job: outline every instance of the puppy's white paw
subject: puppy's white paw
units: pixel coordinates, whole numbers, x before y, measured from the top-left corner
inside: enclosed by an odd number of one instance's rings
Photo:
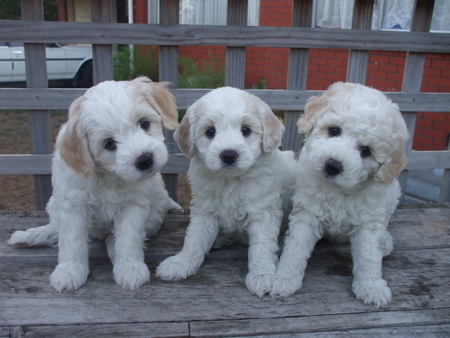
[[[372,305],[377,308],[382,307],[388,304],[391,300],[392,296],[390,288],[387,285],[386,281],[380,278],[366,278],[364,279],[354,279],[352,287],[353,291],[358,299],[362,300],[366,304]]]
[[[265,274],[257,275],[250,272],[249,272],[246,277],[246,281],[245,282],[248,290],[252,293],[256,295],[261,298],[262,297],[270,292],[272,284],[272,281],[274,274]]]
[[[77,261],[71,261],[58,264],[54,271],[50,276],[50,282],[53,287],[59,292],[72,291],[76,290],[86,282],[89,271],[88,266],[81,263]]]
[[[114,276],[116,283],[124,288],[130,289],[134,290],[139,288],[142,285],[150,280],[150,272],[147,266],[144,262],[138,261],[128,261],[115,264],[113,270]]]
[[[287,278],[277,274],[273,277],[272,284],[270,295],[275,298],[286,297],[294,293],[301,288],[302,284],[302,278],[293,276],[289,278]]]
[[[186,278],[189,276],[196,274],[198,269],[197,265],[192,262],[177,255],[166,258],[157,268],[156,271],[156,276],[164,280],[171,281],[178,281]]]

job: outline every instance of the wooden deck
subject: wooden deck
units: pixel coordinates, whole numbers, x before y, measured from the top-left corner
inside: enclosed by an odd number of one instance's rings
[[[6,241],[14,230],[32,227],[46,223],[49,217],[43,212],[0,213],[0,258],[1,266],[0,303],[0,337],[238,337],[253,336],[292,337],[302,335],[318,337],[366,336],[423,337],[450,337],[450,204],[418,205],[402,204],[391,220],[391,233],[395,240],[395,251],[383,262],[383,273],[393,293],[393,300],[386,308],[376,309],[357,300],[351,291],[351,258],[348,245],[319,242],[308,265],[303,289],[286,299],[258,298],[247,292],[244,281],[247,270],[247,251],[245,246],[226,247],[210,253],[197,275],[180,282],[165,282],[154,277],[138,291],[123,290],[114,283],[111,266],[103,243],[95,242],[91,244],[91,273],[86,284],[75,292],[59,294],[49,285],[49,276],[57,262],[57,248],[43,248],[25,249],[6,246]],[[156,238],[151,239],[146,250],[146,260],[153,274],[160,261],[180,250],[189,217],[187,213],[168,215],[163,228]]]

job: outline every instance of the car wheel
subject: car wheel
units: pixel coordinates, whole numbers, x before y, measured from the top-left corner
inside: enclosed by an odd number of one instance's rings
[[[84,88],[88,88],[93,86],[93,71],[92,62],[90,61],[86,63],[85,63],[80,70],[78,75],[77,80],[78,87]]]

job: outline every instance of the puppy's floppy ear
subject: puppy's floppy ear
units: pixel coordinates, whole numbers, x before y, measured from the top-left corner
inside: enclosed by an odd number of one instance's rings
[[[193,136],[191,130],[194,130],[193,121],[192,115],[195,113],[196,105],[197,104],[193,104],[193,105],[189,107],[184,116],[179,127],[175,130],[174,134],[174,138],[183,153],[186,157],[191,158],[195,155],[195,149],[193,141]]]
[[[139,77],[132,81],[134,81],[146,84],[151,87],[151,93],[146,91],[144,93],[145,99],[152,107],[162,118],[162,125],[166,128],[170,130],[175,130],[178,126],[178,114],[177,107],[175,102],[175,98],[171,92],[166,87],[171,83],[167,82],[152,82],[149,78],[145,77]]]
[[[395,141],[394,152],[390,156],[390,161],[381,165],[377,172],[375,176],[375,180],[381,185],[385,185],[391,183],[402,171],[405,168],[407,161],[405,153],[405,144],[409,136],[408,134],[406,125],[400,112],[396,104],[391,103],[393,108],[394,125],[393,126],[392,135]]]
[[[285,127],[279,120],[268,105],[259,98],[255,96],[258,106],[258,115],[262,122],[263,130],[263,148],[264,152],[268,152],[279,147],[281,143]]]
[[[83,132],[81,124],[81,106],[85,98],[82,96],[74,101],[69,108],[69,118],[65,128],[64,134],[57,140],[56,147],[60,152],[61,156],[70,167],[84,178],[86,178],[94,173],[95,169],[95,164],[89,149],[87,135]]]
[[[323,95],[319,96],[314,96],[309,98],[305,107],[305,111],[304,115],[299,118],[297,122],[298,130],[299,133],[307,133],[312,130],[315,124],[323,114],[323,110],[326,106],[328,100],[331,95],[329,91],[326,91]]]

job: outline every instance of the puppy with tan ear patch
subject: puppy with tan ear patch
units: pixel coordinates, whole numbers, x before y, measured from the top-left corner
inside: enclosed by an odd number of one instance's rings
[[[396,178],[406,165],[404,148],[408,135],[406,126],[397,105],[388,100],[380,91],[361,85],[341,82],[333,84],[321,97],[311,97],[305,108],[305,115],[298,120],[299,133],[306,133],[304,146],[299,159],[293,210],[290,216],[289,231],[277,270],[271,293],[275,297],[289,296],[301,287],[307,261],[317,241],[323,236],[350,241],[353,259],[353,290],[358,299],[378,307],[386,305],[391,299],[391,292],[382,276],[382,258],[393,250],[392,238],[387,229],[388,222],[398,203],[400,188]]]
[[[165,280],[177,281],[195,274],[198,270],[212,246],[219,247],[236,239],[249,243],[248,262],[249,271],[246,278],[246,286],[252,293],[261,296],[270,291],[271,281],[276,269],[278,245],[277,241],[283,214],[283,207],[289,209],[294,166],[294,152],[279,152],[284,127],[271,110],[269,106],[258,98],[244,91],[229,87],[225,87],[211,91],[196,102],[189,108],[174,136],[184,154],[191,159],[188,175],[191,185],[193,197],[191,206],[190,221],[183,247],[180,253],[163,261],[157,269],[156,276]]]
[[[59,292],[75,290],[85,283],[89,273],[88,254],[88,237],[106,238],[108,253],[114,265],[114,277],[118,285],[126,288],[135,289],[150,279],[150,272],[144,261],[144,242],[147,236],[155,234],[159,228],[167,211],[180,207],[169,198],[159,171],[167,161],[168,157],[161,126],[174,130],[178,125],[177,119],[178,115],[173,95],[166,88],[166,83],[155,83],[142,76],[132,81],[106,81],[91,88],[70,106],[68,123],[62,127],[57,139],[52,168],[53,195],[47,205],[50,221],[48,225],[15,232],[8,243],[12,245],[30,246],[51,245],[59,244],[58,265],[50,277],[51,285]]]

